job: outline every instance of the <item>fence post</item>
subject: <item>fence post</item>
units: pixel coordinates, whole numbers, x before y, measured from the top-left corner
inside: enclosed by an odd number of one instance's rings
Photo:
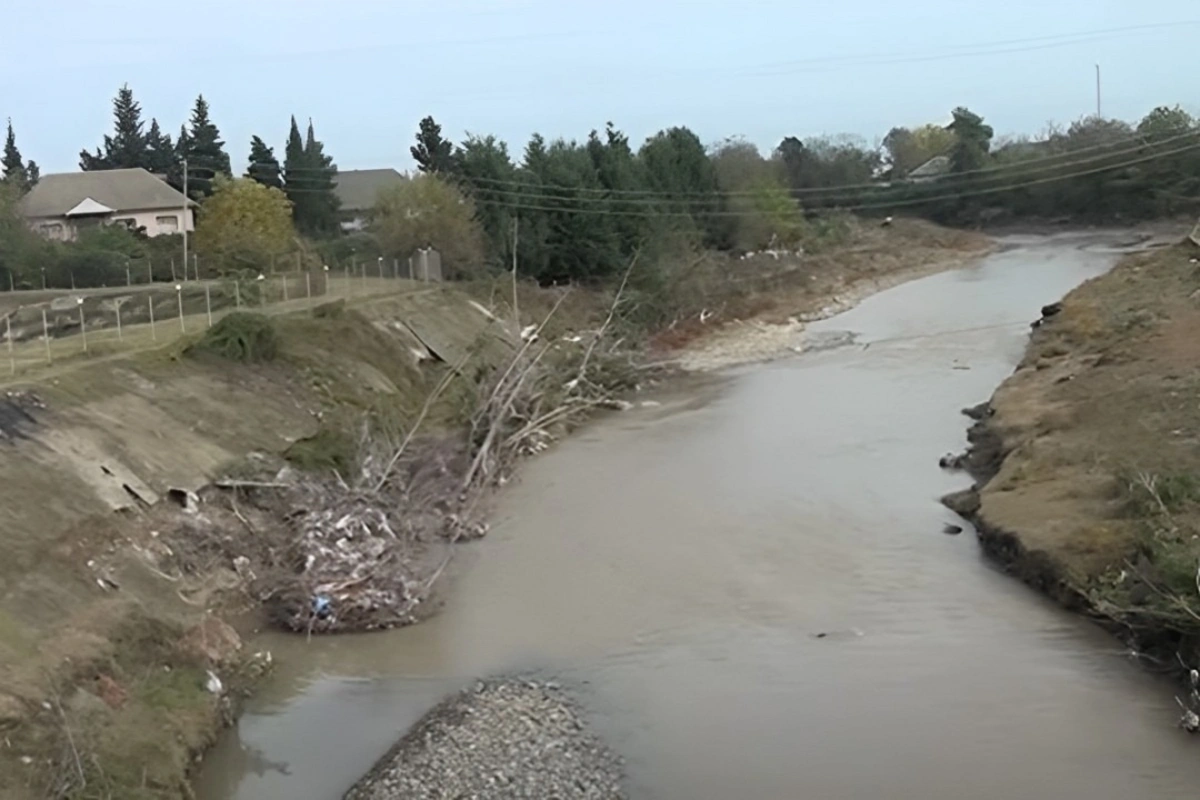
[[[77,304],[79,307],[79,314],[81,326],[81,330],[83,350],[84,354],[88,352],[88,347],[84,309],[83,305],[84,299],[80,296],[77,300]]]
[[[208,327],[212,328],[212,311],[211,307],[210,284],[206,283],[205,286],[205,293],[206,309],[207,323]]]
[[[152,260],[150,257],[147,257],[148,284],[149,285],[153,283]]]
[[[131,274],[128,262],[127,261],[126,266],[127,286],[132,286],[131,279]]]
[[[50,339],[46,311],[43,307],[42,312],[44,338],[47,364],[51,364],[52,360],[50,344]]]
[[[305,272],[306,297],[311,305],[312,294],[311,287],[311,275],[309,272]]]
[[[379,278],[382,280],[384,277],[384,260],[381,255],[378,259],[378,266]]]
[[[392,278],[396,280],[399,276],[398,271],[398,258],[392,258]]]
[[[194,275],[196,280],[199,281],[200,277],[198,261],[198,253],[193,253],[193,259]]]
[[[181,329],[181,332],[186,333],[182,300],[182,285],[177,283],[175,287],[177,294],[178,311]]]
[[[5,315],[7,346],[10,362],[10,374],[15,375],[15,359],[13,349],[13,343],[11,327],[11,315]]]
[[[282,288],[283,302],[288,302],[289,298],[288,291],[288,287],[287,283],[286,274],[282,274]]]
[[[154,305],[152,292],[148,292],[148,297],[149,319],[152,335],[152,341],[157,341],[154,313]]]
[[[123,340],[123,336],[121,314],[121,306],[124,304],[117,298],[114,303],[116,314],[117,329],[119,341]]]
[[[345,277],[346,293],[347,299],[351,294],[351,283],[350,272],[349,268],[345,268]]]
[[[235,277],[234,290],[235,288],[235,308],[240,310],[240,278]]]
[[[361,285],[363,294],[366,295],[368,292],[366,280],[367,280],[367,270],[366,263],[365,261],[362,267],[361,278]]]

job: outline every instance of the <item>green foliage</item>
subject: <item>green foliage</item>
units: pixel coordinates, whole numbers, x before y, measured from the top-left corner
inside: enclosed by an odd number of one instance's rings
[[[279,189],[283,188],[280,164],[274,154],[273,148],[269,147],[259,136],[252,136],[248,169],[246,173],[247,177],[267,187]]]
[[[24,162],[16,143],[14,130],[10,119],[7,124],[7,130],[3,154],[0,158],[0,181],[15,187],[21,192],[28,191],[39,179],[39,169],[36,163],[32,161]]]
[[[420,121],[416,138],[417,144],[409,149],[421,172],[435,174],[444,174],[452,172],[454,166],[453,143],[443,138],[441,128],[430,115]]]
[[[296,237],[292,222],[292,206],[283,191],[269,187],[248,178],[232,179],[218,176],[213,194],[206,202],[195,232],[195,247],[210,264],[216,264],[218,271],[268,270],[276,256],[291,250]]]
[[[337,171],[331,157],[324,153],[323,144],[316,139],[311,119],[308,126],[306,138],[302,140],[296,120],[293,116],[285,153],[284,172],[285,190],[293,208],[293,216],[297,229],[306,235],[319,237],[336,235],[339,230],[339,202],[334,190],[334,176]]]
[[[407,259],[417,248],[431,245],[440,253],[444,272],[447,277],[460,278],[479,274],[484,265],[484,234],[474,214],[474,204],[453,184],[434,174],[421,174],[382,191],[371,216],[370,230],[386,258]]]
[[[954,135],[955,139],[950,151],[951,172],[959,173],[977,170],[986,166],[991,143],[994,133],[992,127],[984,123],[983,118],[964,107],[957,107],[952,113],[953,120],[947,128]]]
[[[892,177],[902,177],[936,156],[948,154],[955,144],[956,138],[953,132],[942,126],[927,124],[914,129],[899,127],[892,128],[883,140],[882,145],[887,154],[887,161]]]
[[[217,127],[210,119],[208,102],[200,95],[195,102],[190,120],[190,128],[186,136],[181,135],[177,150],[178,157],[187,162],[189,196],[198,200],[211,195],[214,190],[214,182],[218,176],[228,176],[232,174],[230,161]]]
[[[256,363],[274,360],[278,354],[278,338],[274,324],[270,318],[262,314],[250,312],[234,312],[220,319],[194,346],[195,350],[214,354],[227,359],[244,363]]]
[[[136,102],[128,85],[123,85],[113,102],[114,132],[112,136],[105,135],[103,147],[91,154],[86,150],[80,152],[80,170],[94,170],[145,167],[147,163],[147,144],[140,104]]]

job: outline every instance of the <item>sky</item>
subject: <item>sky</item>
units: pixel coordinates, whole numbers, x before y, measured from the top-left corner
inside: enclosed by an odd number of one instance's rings
[[[175,135],[198,94],[206,96],[236,168],[244,165],[251,135],[260,135],[281,154],[291,115],[313,125],[340,168],[412,167],[408,150],[420,118],[432,114],[455,141],[467,132],[498,135],[518,155],[531,134],[581,139],[610,120],[636,143],[663,128],[687,124],[707,143],[739,135],[770,151],[783,137],[851,133],[875,144],[892,126],[947,122],[955,105],[981,113],[1000,135],[1039,132],[1050,122],[1066,123],[1096,111],[1095,64],[1101,64],[1103,114],[1135,121],[1155,106],[1180,104],[1197,114],[1195,42],[1200,41],[1200,8],[1194,0],[735,0],[509,0],[213,0],[153,4],[140,0],[59,0],[50,14],[43,0],[6,0],[0,28],[0,118],[11,117],[23,155],[38,162],[44,173],[76,170],[79,150],[98,146],[111,127],[111,98],[128,83],[146,114]]]

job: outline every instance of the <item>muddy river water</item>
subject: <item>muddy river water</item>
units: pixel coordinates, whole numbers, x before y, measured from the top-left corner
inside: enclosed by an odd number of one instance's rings
[[[579,688],[598,729],[626,757],[633,797],[762,800],[888,797],[897,799],[1194,797],[1200,782],[1197,743],[1176,730],[1172,687],[1139,669],[1114,639],[1050,604],[985,562],[970,531],[954,538],[941,532],[954,518],[936,499],[968,481],[937,469],[939,455],[965,447],[963,407],[984,400],[1014,368],[1039,307],[1113,264],[1118,236],[1029,237],[1005,239],[1006,248],[973,267],[901,285],[811,329],[814,334],[853,331],[856,343],[739,371],[662,396],[660,405],[611,416],[528,464],[501,497],[492,535],[462,553],[443,614],[419,626],[386,634],[318,639],[266,637],[280,670],[205,763],[196,785],[201,800],[331,800],[338,797],[429,706],[476,675],[535,669]]]

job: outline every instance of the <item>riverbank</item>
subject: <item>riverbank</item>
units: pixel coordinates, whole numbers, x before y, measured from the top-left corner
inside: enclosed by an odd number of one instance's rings
[[[0,795],[82,797],[97,789],[124,797],[183,797],[190,767],[236,713],[240,698],[271,665],[248,636],[265,623],[264,604],[280,624],[312,635],[347,619],[360,629],[415,623],[437,609],[438,579],[456,543],[486,533],[486,509],[475,490],[507,482],[517,457],[543,451],[578,421],[653,380],[635,346],[647,329],[615,315],[611,292],[546,290],[519,284],[519,326],[506,277],[489,284],[446,287],[356,299],[274,318],[278,356],[244,364],[194,348],[200,338],[60,366],[44,378],[13,386],[0,416],[5,453],[2,543],[10,557],[0,569],[5,588],[0,613],[0,722],[7,746],[0,751]],[[738,296],[718,317],[776,286],[767,302],[814,309],[835,299],[815,287],[841,287],[922,264],[959,235],[914,222],[912,228],[862,229],[863,236],[817,256],[777,262],[762,276],[747,264]],[[725,303],[719,286],[696,301]],[[246,621],[238,633],[219,620]],[[331,558],[349,565],[324,572]]]
[[[1067,607],[1094,616],[1150,662],[1166,669],[1195,666],[1200,652],[1200,597],[1196,577],[1200,554],[1200,411],[1195,402],[1200,382],[1195,366],[1200,353],[1200,251],[1188,242],[1125,257],[1111,272],[1089,281],[1045,309],[1018,370],[998,388],[988,405],[975,409],[968,466],[977,478],[977,488],[948,497],[947,504],[975,522],[983,548],[1010,571]]]
[[[712,371],[738,365],[770,361],[803,352],[811,346],[804,335],[809,324],[845,312],[872,295],[913,280],[973,264],[996,248],[994,240],[981,234],[942,228],[920,220],[899,218],[891,226],[862,228],[853,247],[803,259],[774,261],[770,283],[749,302],[710,317],[698,316],[657,337],[685,371]]]

